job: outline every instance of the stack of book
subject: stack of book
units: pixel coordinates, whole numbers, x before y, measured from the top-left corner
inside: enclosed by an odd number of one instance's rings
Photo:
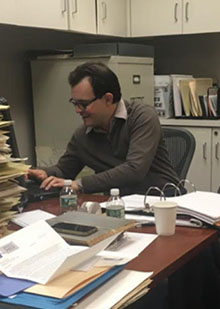
[[[9,105],[0,105],[0,237],[4,236],[8,233],[7,226],[8,222],[11,218],[18,211],[11,211],[12,208],[20,203],[21,195],[26,189],[22,187],[16,182],[16,178],[17,178],[23,175],[27,172],[28,166],[24,164],[24,160],[17,158],[12,158],[11,153],[11,149],[8,143],[9,136],[9,132],[8,128],[13,125],[13,121],[5,120],[4,121],[3,112],[10,108]]]
[[[172,79],[173,89],[174,116],[177,117],[206,118],[215,118],[220,116],[220,103],[219,90],[217,86],[213,87],[213,78],[195,78],[191,75],[171,75]]]

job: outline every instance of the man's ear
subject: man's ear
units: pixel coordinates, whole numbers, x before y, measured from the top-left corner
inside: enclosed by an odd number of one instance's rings
[[[113,98],[114,100],[113,95],[113,94],[109,92],[108,92],[104,94],[104,99],[105,97],[106,104],[111,105],[109,104],[113,104]]]

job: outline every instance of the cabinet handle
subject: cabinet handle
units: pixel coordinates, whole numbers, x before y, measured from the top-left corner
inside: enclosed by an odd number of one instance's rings
[[[72,14],[76,14],[78,10],[77,7],[77,0],[72,0]]]
[[[203,145],[203,157],[206,161],[207,157],[207,143],[206,141]]]
[[[187,0],[185,7],[185,19],[187,23],[189,20],[189,3]]]
[[[61,11],[63,15],[67,10],[66,1],[67,0],[61,0]]]
[[[175,22],[178,22],[178,17],[177,13],[178,9],[178,4],[176,1],[174,8],[174,18]]]
[[[215,148],[215,156],[218,161],[219,159],[219,143],[220,142],[216,143]]]
[[[106,2],[102,2],[101,4],[102,8],[102,20],[104,21],[107,17],[107,6]]]

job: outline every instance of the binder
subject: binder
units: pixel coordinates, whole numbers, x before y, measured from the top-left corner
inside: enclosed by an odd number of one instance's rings
[[[177,186],[175,184],[171,184],[176,187],[176,196],[172,197],[166,197],[165,190],[166,184],[161,191],[160,197],[149,196],[146,192],[144,199],[144,203],[147,211],[152,212],[152,204],[157,201],[163,199],[177,202],[178,205],[177,210],[177,219],[185,218],[191,222],[195,222],[197,226],[208,225],[215,227],[220,227],[220,194],[211,192],[197,191],[195,185],[186,179],[182,179]],[[189,183],[192,189],[192,192],[181,195],[179,188],[184,183]]]
[[[137,215],[146,216],[146,218],[152,225],[152,220],[147,218],[154,216],[152,206],[156,201],[162,200],[175,201],[179,205],[177,208],[177,225],[200,227],[202,226],[206,227],[207,226],[220,228],[220,194],[211,192],[197,191],[195,185],[186,179],[182,179],[177,186],[171,183],[168,183],[161,189],[157,187],[150,187],[147,191],[145,195],[135,195],[125,196],[122,198],[125,203],[125,209],[126,213],[132,213]],[[172,197],[166,197],[165,191],[166,187],[171,185],[176,187],[176,195]],[[188,183],[191,187],[191,192],[184,194],[181,193],[181,190],[183,183]],[[159,196],[150,195],[151,190],[156,190],[159,192]]]

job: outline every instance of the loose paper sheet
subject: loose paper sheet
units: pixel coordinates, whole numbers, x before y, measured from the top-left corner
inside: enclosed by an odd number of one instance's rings
[[[98,289],[87,297],[81,302],[77,305],[76,309],[103,309],[103,308],[107,309],[111,308],[134,289],[138,286],[144,281],[148,279],[152,274],[152,272],[142,272],[126,270],[122,270],[121,272],[111,279],[105,283]]]
[[[77,246],[69,246],[62,238],[62,237],[51,228],[48,223],[42,220],[26,227],[0,240],[0,253],[2,257],[0,259],[0,270],[9,277],[13,277],[30,280],[39,283],[44,284],[53,279],[63,274],[73,268],[79,267],[81,263],[83,263],[88,260],[102,250],[104,250],[118,235],[116,234],[108,238],[92,247],[79,249]]]

